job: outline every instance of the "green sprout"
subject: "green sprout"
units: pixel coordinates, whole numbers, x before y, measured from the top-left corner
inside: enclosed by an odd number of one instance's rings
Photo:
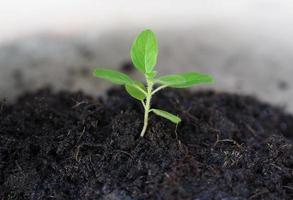
[[[148,123],[149,113],[153,112],[157,115],[167,119],[176,124],[178,124],[182,121],[179,117],[165,111],[151,107],[151,100],[153,95],[159,91],[167,87],[176,88],[187,88],[192,86],[192,85],[204,83],[209,83],[213,82],[213,78],[209,75],[196,72],[188,72],[176,74],[162,76],[156,78],[157,72],[153,70],[157,62],[158,50],[158,46],[156,37],[154,33],[150,30],[143,30],[135,40],[131,48],[131,52],[130,52],[132,61],[136,69],[140,71],[145,77],[146,81],[146,86],[142,83],[138,81],[134,80],[127,75],[118,71],[108,69],[98,68],[94,70],[93,75],[99,78],[105,79],[110,81],[115,84],[124,85],[127,92],[134,98],[140,101],[144,108],[144,122],[142,130],[139,136],[143,137],[147,129]],[[155,84],[160,86],[154,88]]]

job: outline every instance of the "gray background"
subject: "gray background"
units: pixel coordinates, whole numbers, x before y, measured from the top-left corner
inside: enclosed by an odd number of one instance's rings
[[[129,61],[129,50],[133,39],[143,28],[152,28],[158,36],[160,50],[158,66],[158,71],[162,74],[179,72],[189,70],[199,71],[212,74],[216,81],[211,87],[219,91],[226,91],[254,95],[266,102],[285,107],[288,111],[293,112],[293,91],[292,86],[293,64],[293,17],[290,11],[292,6],[289,0],[282,3],[275,1],[241,1],[221,1],[204,3],[198,0],[194,3],[182,1],[180,5],[186,3],[185,7],[176,12],[176,4],[164,10],[165,1],[157,7],[149,4],[149,8],[158,8],[153,10],[153,15],[140,16],[136,19],[137,11],[120,18],[117,14],[103,10],[109,20],[109,24],[105,20],[94,23],[86,28],[82,27],[65,34],[57,31],[37,29],[25,34],[18,34],[14,30],[15,37],[9,38],[0,35],[0,97],[12,100],[25,91],[31,91],[49,85],[57,90],[65,89],[74,91],[80,89],[92,95],[102,94],[110,84],[91,77],[91,70],[98,66],[119,69],[123,63]],[[139,79],[142,77],[133,71],[131,75]],[[131,0],[125,2],[132,4]],[[125,10],[131,10],[133,7]]]

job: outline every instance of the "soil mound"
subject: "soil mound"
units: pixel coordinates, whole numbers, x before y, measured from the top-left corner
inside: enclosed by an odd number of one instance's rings
[[[59,92],[53,94],[48,88],[21,96],[16,103],[10,105],[0,104],[0,199],[6,200],[27,199],[37,200],[52,199],[73,199],[88,200],[92,199],[119,200],[156,199],[176,200],[185,199],[207,200],[282,199],[293,199],[293,117],[285,113],[280,109],[258,101],[252,97],[206,91],[193,93],[187,90],[165,90],[154,97],[152,106],[177,114],[182,118],[182,122],[178,127],[166,120],[151,114],[149,128],[144,138],[138,137],[142,126],[143,111],[140,103],[130,97],[119,88],[109,90],[106,98],[93,98],[80,93]]]

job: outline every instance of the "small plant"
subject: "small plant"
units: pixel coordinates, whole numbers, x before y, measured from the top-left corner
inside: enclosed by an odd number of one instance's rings
[[[142,83],[138,81],[132,79],[127,75],[123,73],[116,71],[107,69],[99,68],[95,69],[93,73],[96,77],[108,80],[116,84],[124,85],[127,92],[133,97],[141,102],[145,110],[144,115],[144,124],[140,136],[143,137],[147,129],[149,113],[152,112],[159,116],[167,119],[176,124],[180,123],[181,119],[177,116],[165,111],[155,108],[151,108],[151,100],[153,95],[159,91],[167,87],[178,88],[186,88],[196,84],[205,83],[209,83],[213,82],[213,78],[209,75],[196,72],[188,72],[177,74],[161,76],[156,78],[157,72],[153,70],[157,62],[158,50],[158,46],[156,37],[154,33],[150,30],[143,30],[135,40],[131,48],[131,52],[130,52],[132,61],[136,69],[140,71],[145,76],[146,82],[146,86]],[[160,85],[154,89],[155,84]]]

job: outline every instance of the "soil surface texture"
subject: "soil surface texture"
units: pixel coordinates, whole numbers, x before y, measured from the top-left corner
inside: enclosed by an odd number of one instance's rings
[[[22,95],[14,104],[0,103],[0,200],[7,200],[61,200],[66,199],[89,200],[132,200],[153,199],[176,200],[186,199],[199,200],[220,200],[293,199],[293,117],[280,109],[261,102],[251,97],[210,91],[192,92],[185,90],[166,90],[153,97],[153,108],[160,108],[179,115],[183,121],[178,127],[163,118],[150,114],[149,128],[144,138],[139,137],[142,126],[143,110],[141,104],[130,97],[119,87],[108,91],[106,98],[95,98],[79,93],[60,92],[55,94],[48,89]]]

